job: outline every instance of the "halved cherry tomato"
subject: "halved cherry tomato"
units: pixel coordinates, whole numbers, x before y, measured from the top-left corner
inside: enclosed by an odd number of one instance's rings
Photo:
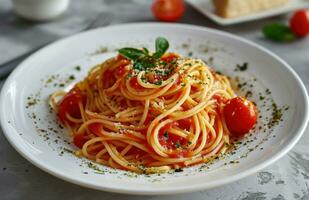
[[[172,22],[179,20],[183,15],[185,10],[185,4],[183,0],[155,0],[152,6],[152,11],[154,15],[157,19],[161,21]]]
[[[290,20],[290,26],[293,33],[300,37],[303,37],[309,34],[309,11],[304,9],[296,11]]]
[[[73,139],[73,141],[74,145],[78,147],[78,148],[82,148],[85,143],[87,142],[87,138],[85,137],[84,133],[79,133],[75,135]]]
[[[228,101],[223,110],[224,117],[227,127],[231,133],[233,137],[241,137],[251,129],[253,128],[256,123],[257,119],[257,113],[256,108],[253,103],[241,97],[237,97]]]
[[[80,112],[79,105],[80,101],[84,106],[86,102],[86,96],[81,90],[76,87],[75,87],[72,89],[63,97],[58,106],[58,116],[62,122],[68,121],[67,116],[66,118],[66,113],[75,118],[81,118],[81,114]]]

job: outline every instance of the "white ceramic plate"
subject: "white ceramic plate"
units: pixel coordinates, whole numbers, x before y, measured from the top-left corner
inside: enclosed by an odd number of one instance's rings
[[[308,98],[304,87],[300,79],[287,63],[269,51],[247,40],[219,31],[196,26],[152,23],[141,23],[107,27],[78,34],[56,42],[44,48],[27,59],[10,75],[2,89],[0,109],[2,127],[6,137],[19,153],[41,169],[62,179],[84,186],[106,191],[123,193],[140,194],[164,194],[181,193],[210,188],[231,182],[249,175],[276,161],[290,150],[300,138],[306,126],[308,119]],[[115,50],[120,47],[129,46],[153,48],[154,41],[157,36],[165,36],[170,42],[170,50],[179,52],[185,55],[189,54],[203,59],[216,69],[234,78],[238,77],[241,83],[247,82],[240,93],[244,93],[248,90],[252,91],[251,99],[257,103],[261,117],[258,121],[258,126],[252,133],[246,137],[233,153],[228,154],[224,159],[218,160],[211,164],[194,166],[186,169],[182,172],[157,175],[139,175],[98,165],[82,158],[77,158],[70,152],[75,150],[64,130],[60,129],[54,114],[48,110],[48,96],[53,92],[61,88],[67,89],[86,75],[89,68],[116,54]],[[273,115],[272,100],[278,105],[278,109],[290,108],[283,112],[282,121],[271,128],[264,128]],[[249,62],[247,71],[235,71],[235,66],[245,62]],[[76,70],[76,66],[80,66],[82,70]]]
[[[212,0],[188,0],[186,1],[190,4],[203,14],[215,22],[221,25],[230,25],[245,22],[256,20],[264,18],[282,14],[295,10],[307,7],[309,7],[309,1],[307,0],[290,0],[290,2],[284,6],[268,10],[255,13],[254,13],[250,15],[242,16],[234,18],[223,18],[215,14],[214,9],[212,2]]]

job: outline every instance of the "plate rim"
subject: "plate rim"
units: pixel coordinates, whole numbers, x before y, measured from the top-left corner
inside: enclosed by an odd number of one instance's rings
[[[14,148],[17,152],[37,167],[46,172],[61,179],[75,184],[94,189],[111,192],[140,195],[159,195],[174,194],[190,192],[213,188],[222,185],[230,183],[248,176],[270,165],[282,157],[295,146],[303,134],[307,126],[309,118],[308,104],[309,100],[307,91],[302,81],[298,75],[290,65],[274,53],[258,44],[255,43],[249,40],[230,33],[219,30],[196,25],[182,24],[174,24],[151,22],[144,22],[142,23],[134,23],[120,24],[90,30],[69,36],[56,41],[44,47],[31,55],[18,65],[5,81],[0,94],[0,121],[4,136]],[[10,130],[4,110],[6,99],[5,93],[11,83],[28,62],[30,62],[34,55],[38,54],[40,52],[53,47],[53,46],[66,40],[71,40],[71,39],[91,32],[100,31],[116,27],[126,27],[130,28],[135,27],[142,27],[144,26],[155,26],[163,28],[168,28],[172,26],[178,28],[190,29],[193,31],[205,31],[215,33],[221,36],[227,37],[249,45],[254,48],[257,48],[267,54],[281,63],[281,67],[286,68],[295,79],[301,91],[300,91],[304,98],[305,105],[302,121],[296,129],[295,134],[290,142],[288,142],[287,146],[278,151],[263,162],[251,168],[234,175],[232,175],[226,179],[221,179],[221,181],[216,181],[211,185],[205,183],[196,185],[175,187],[171,189],[153,188],[149,189],[132,189],[95,184],[73,177],[53,168],[53,167],[46,164],[38,159],[26,150],[24,153],[22,147],[13,141],[16,134],[10,134],[15,130]]]

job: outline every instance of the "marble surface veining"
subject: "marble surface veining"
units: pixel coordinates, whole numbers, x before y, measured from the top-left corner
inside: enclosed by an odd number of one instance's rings
[[[136,196],[116,194],[84,188],[64,181],[50,175],[35,167],[18,154],[8,143],[4,136],[0,133],[0,199],[4,200],[23,199],[75,199],[82,200],[86,199],[121,200],[157,200],[185,200],[189,199],[196,200],[200,199],[221,200],[309,200],[309,128],[295,147],[285,156],[275,163],[261,171],[239,181],[213,189],[180,195],[162,196]],[[12,12],[12,3],[8,0],[0,0],[0,65],[13,58],[41,45],[78,32],[86,28],[101,13],[105,13],[111,16],[110,24],[135,22],[154,21],[150,11],[151,0],[93,0],[89,1],[79,0],[72,0],[68,11],[61,17],[56,20],[45,23],[33,23],[19,19]],[[287,22],[289,15],[285,15],[253,22],[225,27],[218,26],[206,18],[189,6],[187,6],[186,14],[180,22],[215,28],[242,36],[263,46],[272,51],[288,62],[300,76],[308,91],[309,85],[309,38],[303,39],[287,44],[274,43],[263,38],[260,30],[264,23],[271,21],[278,21]],[[0,82],[1,87],[5,79]]]

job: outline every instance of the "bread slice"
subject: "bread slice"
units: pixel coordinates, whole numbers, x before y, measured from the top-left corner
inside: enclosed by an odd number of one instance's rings
[[[288,3],[290,1],[288,0],[213,0],[214,5],[216,14],[222,17],[227,18],[232,18],[251,14],[257,12],[266,10],[282,6]]]

